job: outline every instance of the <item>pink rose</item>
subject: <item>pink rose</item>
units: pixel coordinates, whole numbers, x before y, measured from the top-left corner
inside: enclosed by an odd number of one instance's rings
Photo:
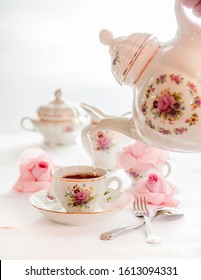
[[[175,102],[175,98],[172,96],[168,94],[163,94],[165,95],[160,96],[158,100],[157,107],[160,112],[165,112],[163,113],[169,112],[169,111],[172,107]]]
[[[82,191],[79,191],[81,192],[77,192],[75,195],[75,199],[79,202],[83,202],[81,203],[85,202],[88,202],[89,198],[89,196],[86,192]]]
[[[51,160],[49,156],[46,152],[39,148],[32,148],[25,150],[21,155],[21,156],[19,160],[19,164],[20,176],[17,181],[13,187],[14,190],[21,192],[33,192],[53,187],[52,186],[52,172],[56,167]]]
[[[150,174],[146,180],[142,179],[137,182],[136,186],[132,189],[131,193],[133,194],[134,198],[142,196],[146,198],[147,202],[151,204],[163,206],[167,206],[174,207],[178,206],[179,202],[174,196],[177,192],[177,190],[175,186],[165,180],[164,179],[163,177],[158,175],[159,174]]]
[[[151,168],[160,168],[168,159],[169,152],[155,148],[139,142],[134,142],[134,143],[126,147],[120,152],[117,155],[117,161],[116,168],[122,168],[127,171],[128,170],[133,169],[131,170],[138,172],[136,173],[143,172],[144,172]]]

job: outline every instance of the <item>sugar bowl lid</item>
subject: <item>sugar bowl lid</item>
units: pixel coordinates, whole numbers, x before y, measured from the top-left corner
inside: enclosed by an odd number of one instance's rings
[[[55,100],[44,106],[39,107],[37,111],[38,117],[42,120],[47,120],[61,121],[70,120],[76,118],[77,118],[80,116],[80,112],[78,108],[76,108],[76,106],[69,103],[64,102],[64,101],[62,98],[62,92],[59,88],[55,93]]]

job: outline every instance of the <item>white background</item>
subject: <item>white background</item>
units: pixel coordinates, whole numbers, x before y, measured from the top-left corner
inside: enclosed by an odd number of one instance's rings
[[[99,43],[98,33],[103,27],[111,30],[115,36],[128,35],[135,32],[147,32],[155,34],[161,42],[167,41],[173,37],[176,31],[176,23],[174,13],[174,0],[0,0],[0,126],[0,133],[6,133],[21,132],[20,123],[21,118],[25,116],[34,117],[38,106],[45,104],[53,99],[53,94],[56,89],[61,88],[66,99],[77,102],[84,102],[93,104],[112,114],[121,114],[131,109],[132,99],[131,89],[127,87],[120,87],[116,82],[110,71],[110,59],[107,48]],[[16,262],[12,264],[6,261],[2,267],[2,280],[15,278],[28,279],[23,275],[24,269],[28,264]],[[174,261],[173,265],[179,265],[181,273],[177,279],[191,278],[196,280],[199,273],[199,264],[194,260],[189,263],[178,264],[178,261]],[[148,264],[143,259],[143,263],[134,263],[122,262],[115,265],[152,265],[149,259]],[[107,262],[107,266],[103,260],[100,264],[106,267],[112,264]],[[47,264],[43,262],[38,264],[39,267]],[[188,243],[184,249],[192,244]],[[57,266],[56,261],[52,265]],[[189,269],[193,264],[193,268]]]
[[[24,116],[35,117],[37,108],[52,101],[55,89],[62,88],[64,99],[76,102],[84,102],[98,106],[108,114],[121,114],[131,110],[132,102],[132,90],[125,86],[121,87],[115,80],[111,72],[110,59],[107,46],[102,45],[99,41],[99,31],[104,28],[110,29],[116,37],[129,35],[136,32],[146,32],[154,34],[162,43],[174,37],[176,30],[176,22],[174,12],[174,0],[63,0],[0,0],[0,129],[0,133],[6,133],[21,132],[20,121]]]

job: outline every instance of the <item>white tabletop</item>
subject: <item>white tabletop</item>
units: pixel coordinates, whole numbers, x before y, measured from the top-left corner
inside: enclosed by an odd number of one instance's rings
[[[170,162],[172,166],[172,172],[169,177],[168,180],[175,184],[179,190],[177,198],[181,201],[179,208],[184,211],[184,217],[177,219],[161,219],[155,222],[155,227],[162,240],[160,244],[150,244],[146,243],[145,229],[141,228],[117,237],[112,240],[104,241],[99,238],[101,233],[114,228],[122,226],[131,225],[138,222],[138,218],[134,217],[132,209],[123,209],[121,213],[112,219],[96,224],[80,226],[71,226],[55,223],[42,216],[29,202],[30,193],[21,193],[15,192],[11,189],[19,175],[19,165],[18,160],[21,153],[26,149],[33,146],[40,147],[50,154],[54,162],[60,165],[79,164],[87,164],[92,163],[79,142],[75,145],[67,146],[48,147],[43,142],[42,137],[38,133],[29,133],[0,135],[0,180],[1,184],[0,189],[0,259],[44,259],[49,260],[54,259],[83,260],[114,259],[118,260],[129,259],[197,259],[201,258],[201,220],[200,216],[201,210],[201,154],[186,154],[170,153]],[[122,171],[114,171],[124,179],[124,191],[129,190],[129,183],[123,175]]]

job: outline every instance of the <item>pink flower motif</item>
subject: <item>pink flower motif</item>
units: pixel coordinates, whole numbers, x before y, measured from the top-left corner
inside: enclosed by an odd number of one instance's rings
[[[39,148],[32,148],[25,150],[21,155],[21,156],[19,160],[19,164],[20,176],[17,181],[13,187],[13,191],[14,190],[21,192],[35,192],[43,189],[47,189],[52,187],[52,172],[56,167],[51,160],[49,155],[46,152]]]
[[[96,144],[97,150],[104,150],[109,149],[112,143],[112,138],[107,135],[107,133],[99,132],[96,139]]]
[[[163,95],[159,97],[157,104],[157,107],[160,112],[166,113],[170,111],[170,110],[173,106],[175,102],[175,98],[172,96],[168,94],[163,94]]]
[[[110,146],[111,140],[109,138],[102,136],[103,137],[99,137],[98,140],[99,146],[103,148],[106,148]]]
[[[183,78],[179,75],[174,74],[170,75],[170,77],[173,82],[174,80],[176,84],[180,84],[183,80]]]
[[[73,128],[69,126],[68,126],[64,128],[64,132],[72,132],[73,130]]]
[[[82,202],[80,203],[88,202],[89,198],[89,197],[88,193],[87,193],[83,191],[80,191],[76,193],[75,196],[74,196],[77,202]]]
[[[168,159],[169,153],[166,151],[155,148],[139,142],[135,142],[130,145],[126,147],[124,147],[122,151],[117,154],[117,159],[116,168],[122,168],[126,171],[131,170],[136,172],[137,173],[144,172],[151,168],[160,168]]]
[[[187,84],[187,85],[190,89],[196,93],[197,93],[197,89],[196,85],[192,83],[189,81]]]
[[[134,198],[142,196],[146,198],[147,202],[154,205],[167,206],[174,207],[178,206],[179,202],[174,196],[177,192],[177,190],[175,186],[167,181],[161,176],[157,174],[150,174],[146,180],[142,179],[138,181],[136,185],[131,191],[132,195],[133,194]]]

